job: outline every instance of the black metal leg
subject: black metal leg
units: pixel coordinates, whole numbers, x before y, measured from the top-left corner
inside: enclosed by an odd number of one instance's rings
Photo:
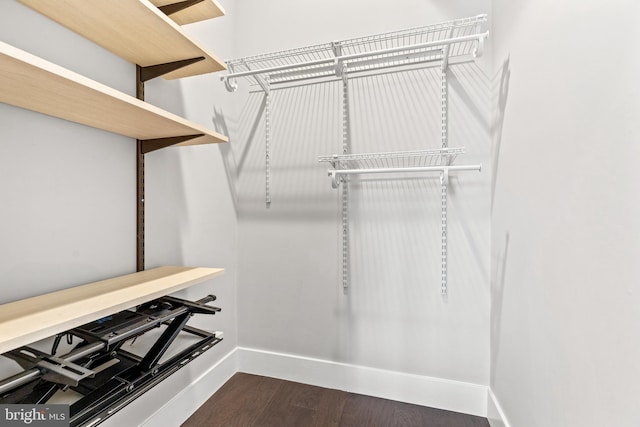
[[[186,313],[177,317],[172,321],[141,362],[139,366],[141,371],[149,371],[155,366],[186,324],[192,314]]]

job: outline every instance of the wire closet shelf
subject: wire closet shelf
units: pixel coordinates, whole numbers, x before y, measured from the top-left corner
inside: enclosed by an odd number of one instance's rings
[[[406,172],[442,172],[476,170],[481,170],[481,165],[465,165],[457,166],[453,165],[458,155],[465,152],[464,147],[440,149],[392,152],[322,156],[318,158],[319,162],[330,163],[333,168],[328,173],[332,180],[332,186],[336,189],[345,175],[360,174]]]
[[[341,77],[344,72],[351,74],[391,68],[423,64],[456,58],[474,58],[481,55],[489,32],[481,32],[482,26],[487,20],[487,14],[449,21],[432,25],[344,40],[225,61],[230,72],[221,78],[228,90],[234,92],[237,88],[236,78],[246,78],[252,83],[262,86],[329,77]]]

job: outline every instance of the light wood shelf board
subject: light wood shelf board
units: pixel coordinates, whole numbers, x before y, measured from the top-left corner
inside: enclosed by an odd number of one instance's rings
[[[151,139],[200,134],[204,136],[177,145],[203,144],[229,141],[227,137],[190,121],[63,68],[0,41],[0,101],[12,105],[138,139]]]
[[[135,64],[145,67],[201,57],[206,59],[164,75],[167,80],[214,72],[227,69],[223,61],[207,51],[184,33],[178,25],[147,0],[19,0],[24,4],[119,56]]]
[[[220,268],[180,267],[166,266],[100,281],[22,300],[0,305],[0,354],[82,325],[109,315],[175,292],[218,276],[225,271]]]
[[[168,17],[178,24],[183,25],[223,16],[224,16],[225,12],[221,5],[216,0],[205,0],[188,8],[168,16]],[[164,6],[181,2],[183,0],[150,0],[152,4],[158,7]]]

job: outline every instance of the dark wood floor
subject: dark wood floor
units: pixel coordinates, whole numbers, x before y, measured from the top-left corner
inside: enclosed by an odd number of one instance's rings
[[[488,421],[484,418],[350,393],[248,374],[238,373],[226,383],[195,413],[184,423],[183,427],[212,426],[239,427],[319,427],[342,426],[385,427],[389,426],[416,427],[489,427]]]

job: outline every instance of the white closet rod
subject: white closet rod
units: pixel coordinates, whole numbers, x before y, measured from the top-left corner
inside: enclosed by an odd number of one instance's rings
[[[344,181],[343,176],[347,175],[368,174],[391,173],[402,173],[425,172],[440,172],[447,176],[451,172],[474,171],[481,171],[482,167],[482,163],[475,165],[438,166],[401,167],[389,168],[346,169],[336,169],[328,171],[328,175],[331,179],[333,188],[337,188],[340,183]]]
[[[481,163],[476,165],[466,165],[444,166],[431,166],[411,167],[389,168],[354,169],[341,169],[328,171],[330,175],[341,175],[364,174],[389,173],[414,172],[445,172],[468,171],[481,171],[482,167]]]

